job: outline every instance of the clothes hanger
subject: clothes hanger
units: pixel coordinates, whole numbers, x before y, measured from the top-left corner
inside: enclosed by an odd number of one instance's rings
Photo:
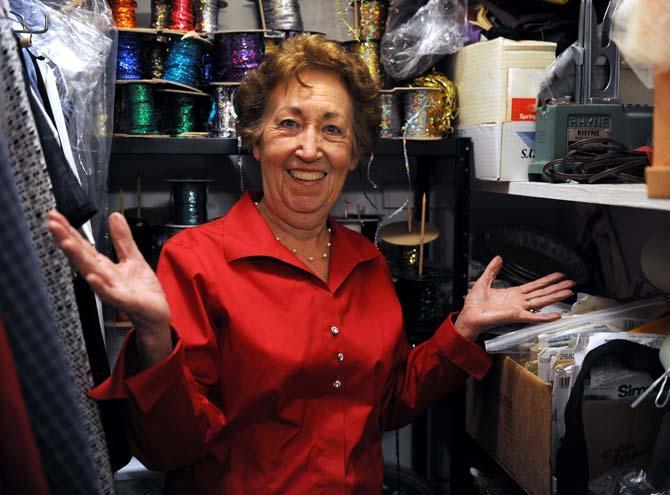
[[[631,405],[632,409],[636,407],[660,385],[659,389],[654,402],[657,408],[665,408],[670,402],[670,335],[664,341],[659,352],[661,363],[666,371],[653,382]]]
[[[26,48],[32,46],[32,38],[33,34],[42,34],[47,32],[49,28],[49,21],[48,16],[45,12],[44,17],[44,25],[39,29],[29,29],[26,24],[25,19],[22,15],[16,12],[9,10],[9,14],[16,19],[9,19],[20,24],[21,29],[16,30],[12,30],[17,34],[29,34],[29,38],[21,37],[20,39],[21,47]]]

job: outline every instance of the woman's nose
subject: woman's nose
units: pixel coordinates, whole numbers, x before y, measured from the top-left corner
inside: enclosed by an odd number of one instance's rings
[[[321,143],[319,135],[312,127],[305,129],[303,133],[301,133],[301,141],[295,153],[301,159],[306,162],[314,162],[322,157]]]

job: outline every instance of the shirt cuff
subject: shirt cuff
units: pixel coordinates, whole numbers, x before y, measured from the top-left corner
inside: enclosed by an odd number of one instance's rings
[[[464,337],[457,332],[454,325],[454,320],[458,313],[451,313],[445,320],[438,329],[432,339],[442,356],[459,367],[474,378],[480,380],[486,375],[492,364],[492,358],[481,347],[471,340]]]
[[[143,413],[147,412],[166,391],[170,388],[180,375],[183,361],[181,341],[174,330],[172,330],[173,349],[171,353],[157,364],[140,372],[140,360],[135,342],[135,332],[133,328],[129,333],[120,352],[114,369],[110,377],[87,394],[92,398],[98,400],[128,399],[132,396]]]

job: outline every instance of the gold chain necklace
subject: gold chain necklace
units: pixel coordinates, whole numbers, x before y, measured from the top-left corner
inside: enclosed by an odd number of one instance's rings
[[[328,259],[331,246],[331,228],[327,226],[328,238],[327,247],[326,251],[321,254],[320,259]],[[279,236],[275,235],[275,239],[283,245],[288,249],[296,256],[300,255],[296,248],[292,248],[284,243]],[[306,256],[305,259],[309,262],[314,262],[317,258],[314,256]],[[255,206],[259,209],[259,203],[254,201]],[[259,211],[260,214],[260,208]]]

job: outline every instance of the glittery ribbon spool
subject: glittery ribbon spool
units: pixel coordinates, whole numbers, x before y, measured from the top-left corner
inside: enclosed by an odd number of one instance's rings
[[[203,51],[203,42],[192,38],[175,38],[171,43],[164,71],[163,79],[173,81],[192,86],[198,86],[202,71]]]
[[[263,0],[263,13],[265,21],[265,28],[271,30],[286,30],[303,31],[303,24],[298,0]]]
[[[240,82],[248,71],[255,69],[263,61],[264,53],[264,37],[262,31],[247,31],[243,32],[216,33],[215,38],[214,61],[214,81],[219,82]]]
[[[422,139],[436,139],[442,137],[442,133],[439,127],[443,112],[445,98],[443,94],[439,89],[433,88],[412,88],[404,92],[404,112],[405,116],[404,135],[407,138]]]
[[[155,117],[155,110],[154,89],[152,85],[139,83],[132,83],[119,86],[120,91],[117,91],[115,105],[115,131],[122,133],[140,135],[156,134],[158,132]]]
[[[171,22],[172,4],[172,0],[152,0],[151,5],[151,27],[155,29],[167,29]]]
[[[149,58],[149,72],[152,78],[158,79],[162,79],[164,74],[166,60],[168,53],[169,41],[167,37],[163,36],[158,36],[150,43]]]
[[[236,122],[237,116],[235,112],[233,102],[234,96],[237,90],[238,85],[231,85],[227,86],[216,86],[214,94],[214,99],[209,121],[209,133],[211,137],[228,138],[237,138],[236,127]]]
[[[182,93],[163,93],[162,105],[163,127],[166,133],[172,135],[198,131],[198,114],[196,106],[196,96]]]
[[[192,11],[192,0],[173,0],[172,6],[171,21],[169,28],[175,30],[188,31],[193,30],[194,24],[194,17]]]
[[[426,266],[421,277],[412,270],[399,275],[395,285],[397,293],[403,312],[403,318],[408,328],[435,325],[442,321],[446,315],[446,305],[448,301],[446,294],[445,287],[451,280],[451,274],[446,270]]]
[[[171,211],[174,224],[181,225],[198,225],[207,222],[207,186],[210,180],[172,179],[168,179],[171,184]]]
[[[218,21],[219,0],[193,0],[194,24],[194,30],[201,32],[212,32],[217,29]]]
[[[361,40],[381,40],[384,33],[386,18],[387,7],[385,2],[381,0],[362,0],[358,3],[359,13],[359,35]]]
[[[356,53],[368,68],[372,79],[377,83],[381,85],[382,83],[382,78],[380,58],[380,47],[378,42],[374,41],[366,41],[362,42],[351,42],[350,49]]]
[[[142,50],[143,44],[142,35],[139,33],[119,31],[118,36],[118,49],[116,78],[119,80],[143,79],[145,75],[142,65]]]
[[[441,136],[453,132],[453,128],[452,124],[457,112],[457,92],[455,84],[443,74],[434,70],[433,71],[412,81],[411,86],[418,87],[437,88],[443,96],[442,107],[437,123]]]
[[[111,2],[112,14],[117,28],[136,28],[136,12],[137,4],[135,0],[115,0]]]
[[[396,92],[382,90],[380,93],[381,108],[382,106],[381,131],[380,136],[384,138],[400,137],[402,131],[401,104],[401,98],[400,94]]]

